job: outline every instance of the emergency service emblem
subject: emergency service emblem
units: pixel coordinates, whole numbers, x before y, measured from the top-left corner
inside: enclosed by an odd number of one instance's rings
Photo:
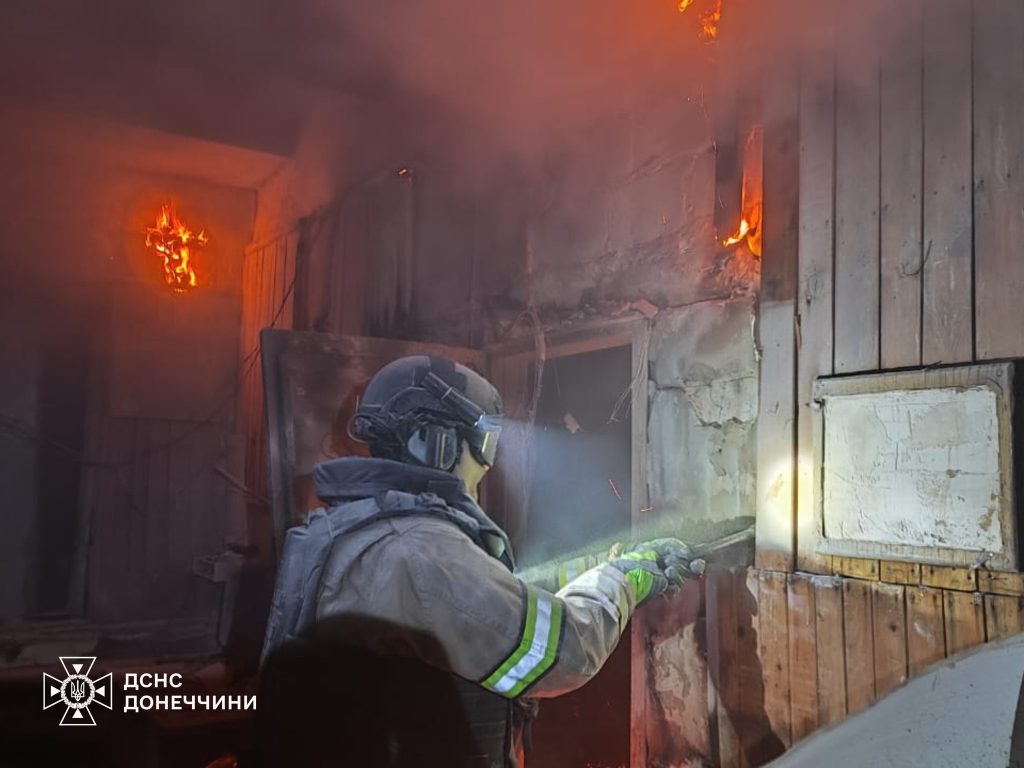
[[[94,680],[89,676],[97,657],[59,657],[66,676],[61,680],[44,672],[43,679],[43,710],[62,704],[66,707],[60,726],[92,726],[96,724],[89,708],[93,703],[112,710],[112,674],[110,673]]]

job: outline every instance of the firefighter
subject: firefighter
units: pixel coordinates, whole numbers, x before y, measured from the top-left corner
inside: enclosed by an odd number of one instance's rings
[[[372,457],[344,457],[315,467],[316,494],[326,506],[286,535],[266,637],[260,705],[265,764],[511,768],[521,759],[522,737],[536,698],[553,697],[576,689],[597,673],[612,652],[636,607],[653,596],[677,591],[689,566],[690,551],[677,539],[660,539],[614,554],[553,592],[517,579],[509,538],[478,506],[477,486],[495,462],[502,412],[501,396],[487,380],[468,368],[439,357],[411,356],[389,363],[372,378],[354,416],[354,435],[368,443]],[[323,745],[328,744],[345,743],[341,754]]]

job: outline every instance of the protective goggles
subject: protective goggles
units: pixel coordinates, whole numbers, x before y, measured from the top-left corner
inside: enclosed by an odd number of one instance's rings
[[[493,415],[483,415],[473,427],[465,431],[465,437],[474,456],[481,464],[488,466],[494,465],[502,424],[501,417]]]
[[[475,458],[481,463],[487,466],[493,466],[496,456],[497,446],[502,424],[500,416],[486,413],[477,405],[445,382],[433,372],[425,374],[421,385],[443,403],[451,408],[462,423],[460,431],[466,439]]]

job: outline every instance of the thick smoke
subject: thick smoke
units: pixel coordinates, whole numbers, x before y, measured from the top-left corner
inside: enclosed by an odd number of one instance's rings
[[[298,0],[289,4],[262,0],[186,1],[172,4],[156,0],[106,0],[94,3],[13,0],[5,5],[0,40],[1,81],[9,100],[84,111],[103,117],[290,155],[311,110],[327,102],[344,103],[350,122],[362,122],[360,139],[404,135],[410,144],[448,143],[479,160],[506,150],[527,158],[571,141],[581,127],[612,114],[637,110],[653,98],[673,97],[693,105],[694,122],[713,118],[718,102],[757,90],[756,83],[795,66],[798,59],[832,47],[833,4],[806,0],[722,0],[718,43],[702,43],[700,18],[720,0],[696,0],[681,14],[675,0],[521,0],[511,3],[470,0],[425,0],[416,4],[394,0]],[[882,31],[890,35],[902,17],[874,2],[840,10],[840,35],[847,47],[867,50]]]

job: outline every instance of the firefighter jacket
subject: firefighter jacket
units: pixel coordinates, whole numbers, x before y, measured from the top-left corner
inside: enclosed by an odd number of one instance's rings
[[[512,703],[526,697],[551,697],[576,689],[597,673],[615,647],[637,602],[634,587],[619,570],[606,563],[590,568],[554,592],[518,579],[507,537],[466,493],[460,481],[449,473],[384,460],[351,457],[320,464],[315,471],[316,495],[331,508],[313,513],[305,528],[292,529],[286,542],[264,648],[265,657],[285,640],[309,636],[314,627],[349,648],[402,661],[387,668],[387,686],[395,686],[395,697],[419,686],[410,676],[403,685],[394,680],[395,670],[410,662],[422,664],[420,681],[447,672],[479,749],[472,760],[448,758],[449,765],[510,766],[515,732]],[[407,764],[435,765],[421,755]]]
[[[375,625],[392,628],[383,636],[364,638],[364,642],[418,658],[507,698],[555,696],[576,689],[597,673],[614,649],[637,602],[632,586],[622,573],[607,563],[590,569],[554,593],[521,582],[506,565],[510,558],[506,540],[450,474],[374,459],[346,458],[320,465],[316,473],[317,495],[328,504],[350,499],[353,487],[375,495],[396,489],[418,494],[431,479],[446,505],[467,512],[467,516],[481,522],[482,537],[475,542],[471,532],[440,515],[418,514],[387,516],[336,540],[321,577],[316,613],[318,620],[345,615],[373,618]]]

